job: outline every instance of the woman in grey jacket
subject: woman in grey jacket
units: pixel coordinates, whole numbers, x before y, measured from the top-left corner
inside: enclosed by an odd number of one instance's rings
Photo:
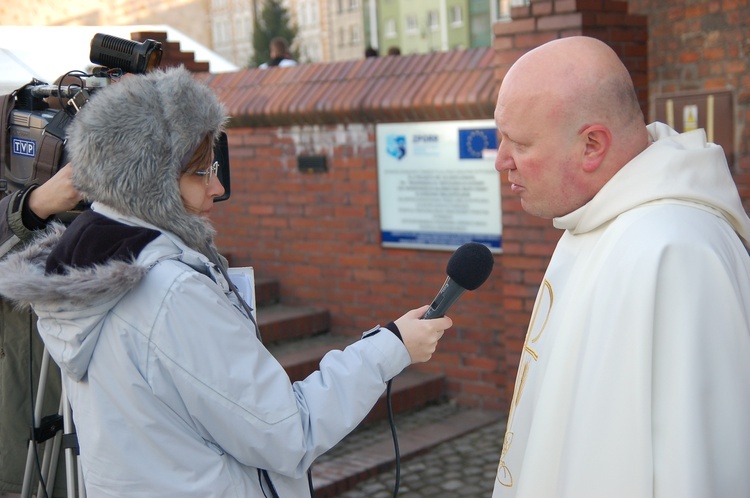
[[[129,77],[96,93],[73,121],[67,146],[75,167],[74,184],[93,204],[65,230],[59,225],[24,252],[12,255],[0,267],[0,293],[22,304],[31,305],[39,317],[39,330],[54,360],[61,366],[78,434],[86,490],[89,497],[151,496],[242,497],[280,496],[294,498],[310,496],[306,473],[315,458],[336,444],[362,420],[385,390],[385,383],[411,363],[428,360],[451,319],[420,320],[428,306],[410,311],[384,328],[377,327],[343,351],[331,351],[321,361],[319,371],[294,384],[257,337],[255,324],[230,290],[213,245],[213,231],[207,217],[214,198],[224,193],[213,164],[212,147],[226,120],[224,109],[210,89],[195,82],[187,71],[181,68]]]

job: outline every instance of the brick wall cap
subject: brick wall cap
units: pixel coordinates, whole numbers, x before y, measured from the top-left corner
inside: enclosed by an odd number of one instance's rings
[[[199,77],[217,93],[232,117],[230,126],[250,126],[328,124],[347,122],[372,122],[443,119],[491,119],[498,85],[494,81],[495,63],[491,46],[463,50],[373,58],[331,63],[314,63],[282,68],[258,69],[245,69],[232,73]],[[487,88],[476,88],[481,83]]]

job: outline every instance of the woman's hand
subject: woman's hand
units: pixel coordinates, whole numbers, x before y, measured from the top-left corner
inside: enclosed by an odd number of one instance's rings
[[[417,309],[411,310],[394,322],[398,328],[405,345],[413,363],[425,362],[429,360],[436,349],[437,345],[445,330],[452,326],[452,320],[448,317],[437,318],[424,320],[422,318],[429,308],[429,304]]]

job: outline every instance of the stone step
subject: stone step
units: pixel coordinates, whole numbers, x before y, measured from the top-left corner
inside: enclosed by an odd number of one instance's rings
[[[341,350],[358,339],[354,337],[335,336],[329,333],[325,333],[296,340],[266,344],[267,348],[285,369],[292,382],[303,379],[319,368],[319,363],[323,356],[330,351],[336,349]]]
[[[443,398],[446,390],[445,379],[442,374],[421,371],[408,368],[392,379],[391,399],[392,411],[396,414],[418,409],[430,403],[435,402]],[[388,415],[386,394],[384,393],[368,415],[364,418],[363,425],[379,420],[387,419]]]
[[[287,306],[279,303],[262,306],[258,306],[256,301],[257,308],[256,312],[259,330],[264,344],[268,345],[282,341],[298,339],[323,333],[329,330],[330,324],[330,311],[306,306]]]
[[[445,442],[497,422],[499,415],[494,413],[457,408],[445,399],[445,379],[442,374],[426,372],[411,366],[393,379],[391,401],[398,437],[400,461],[404,462]],[[331,320],[329,311],[307,306],[287,306],[282,303],[278,281],[270,279],[256,279],[255,286],[258,323],[264,343],[285,369],[292,381],[301,380],[317,369],[321,358],[331,349],[342,349],[360,338],[357,336],[338,336],[328,333]],[[388,480],[384,472],[394,472],[396,456],[389,420],[386,394],[384,393],[360,426],[330,451],[318,458],[312,468],[313,483],[316,498],[332,498],[375,476]]]
[[[260,308],[281,302],[280,301],[280,285],[278,281],[273,278],[255,278],[255,293],[256,307]]]
[[[323,334],[295,341],[287,341],[269,345],[268,349],[285,369],[292,382],[303,379],[319,368],[319,362],[326,353],[334,349],[343,349],[359,338]],[[395,413],[403,412],[417,408],[427,403],[434,402],[442,398],[445,392],[445,382],[443,374],[424,372],[408,367],[393,380],[391,393],[392,409]],[[384,394],[365,419],[364,423],[387,418],[387,402]]]
[[[333,498],[353,488],[361,482],[386,472],[393,473],[393,481],[395,485],[396,454],[390,427],[386,421],[356,430],[330,451],[318,458],[312,467],[312,478],[316,498]],[[428,451],[440,444],[470,433],[497,422],[500,418],[499,414],[479,410],[461,409],[454,407],[448,403],[425,407],[408,414],[393,416],[396,428],[400,459],[402,463]]]

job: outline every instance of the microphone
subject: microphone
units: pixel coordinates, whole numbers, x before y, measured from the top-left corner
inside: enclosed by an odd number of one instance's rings
[[[446,271],[447,277],[442,287],[422,319],[426,319],[443,317],[448,310],[466,290],[473,291],[482,285],[490,275],[494,264],[494,259],[490,251],[485,245],[475,242],[470,242],[464,244],[457,249],[448,261]]]

